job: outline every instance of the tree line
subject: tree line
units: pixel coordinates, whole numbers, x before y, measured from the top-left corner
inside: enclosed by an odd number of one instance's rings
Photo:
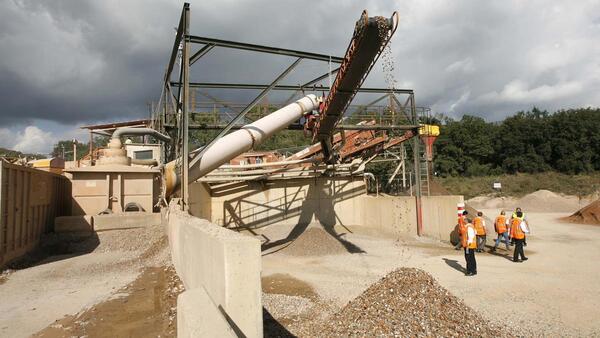
[[[530,111],[522,111],[499,122],[487,122],[481,117],[466,115],[459,120],[439,116],[436,120],[440,125],[440,135],[434,145],[434,169],[437,174],[443,176],[476,176],[554,171],[567,174],[585,173],[600,170],[600,109],[585,108],[562,110],[552,113],[534,108]]]

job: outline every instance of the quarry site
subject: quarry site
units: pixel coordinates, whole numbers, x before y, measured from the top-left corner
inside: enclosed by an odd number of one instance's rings
[[[0,337],[549,337],[600,336],[600,192],[576,196],[541,189],[519,196],[506,195],[497,181],[488,193],[467,198],[444,188],[435,171],[435,143],[442,131],[427,108],[418,105],[418,92],[398,87],[399,74],[389,45],[400,32],[398,13],[356,13],[357,21],[345,23],[354,29],[346,50],[336,55],[199,36],[191,28],[193,6],[185,3],[178,18],[171,18],[176,31],[166,62],[162,90],[148,119],[81,126],[91,138],[85,156],[69,161],[59,157],[31,161],[0,159]],[[268,82],[205,82],[193,66],[218,49],[262,57],[280,58],[288,64]],[[503,209],[509,219],[518,207],[525,212],[528,228],[524,250],[529,260],[515,264],[512,245],[502,243],[494,250],[497,217]],[[477,275],[469,275],[465,261],[466,234],[459,229],[466,209],[469,223],[481,212],[487,238],[482,251],[477,253]],[[207,93],[252,90],[258,94],[249,102],[229,102]],[[294,140],[295,134],[303,137],[292,147],[265,150],[260,146],[282,139]],[[386,86],[376,87],[364,84],[373,69],[383,70]],[[305,70],[301,64],[320,65],[315,75]],[[377,165],[389,165],[388,175],[377,174]],[[284,93],[285,100],[268,99],[273,92]],[[366,104],[353,104],[360,94],[368,97]],[[94,138],[101,137],[104,143],[96,147]]]

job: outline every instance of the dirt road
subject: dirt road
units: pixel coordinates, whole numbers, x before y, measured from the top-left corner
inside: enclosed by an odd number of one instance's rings
[[[13,271],[5,275],[4,282],[0,286],[0,337],[28,337],[50,325],[65,316],[74,315],[110,297],[120,297],[115,294],[123,287],[136,279],[144,267],[163,266],[169,262],[167,243],[164,239],[164,230],[160,227],[111,231],[83,237],[49,237],[47,243],[53,243],[46,258],[27,267]]]
[[[485,252],[477,255],[478,275],[474,277],[465,277],[463,271],[465,266],[463,254],[446,244],[424,239],[407,238],[399,241],[356,232],[347,234],[343,237],[365,253],[316,256],[294,256],[285,254],[285,249],[263,256],[263,276],[285,274],[311,286],[320,298],[320,302],[338,308],[357,296],[371,284],[395,268],[403,266],[417,267],[429,272],[445,287],[491,321],[504,323],[513,334],[519,333],[529,336],[581,336],[600,335],[600,287],[597,282],[600,275],[600,227],[559,223],[558,219],[566,214],[555,214],[527,213],[533,229],[524,252],[531,258],[525,263],[512,263],[501,248],[496,256]],[[291,317],[280,314],[285,307],[285,299],[280,299],[278,304],[267,303],[264,307],[276,306],[280,319],[293,318],[294,309],[292,303],[288,309]],[[272,230],[271,238],[275,237],[280,230]],[[496,211],[489,210],[492,216]]]

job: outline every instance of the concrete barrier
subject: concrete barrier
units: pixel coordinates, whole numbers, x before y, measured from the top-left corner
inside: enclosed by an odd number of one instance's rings
[[[260,277],[261,267],[260,241],[256,239],[221,227],[177,209],[177,205],[172,205],[166,218],[172,259],[177,272],[186,287],[186,291],[178,298],[178,319],[180,315],[182,320],[178,322],[178,331],[184,335],[193,336],[196,332],[210,336],[227,336],[231,330],[221,331],[223,320],[213,320],[218,310],[233,332],[237,331],[247,337],[263,337],[262,321],[261,281]],[[212,300],[212,305],[207,304],[203,291]],[[203,323],[212,327],[200,329],[197,323]],[[211,334],[219,330],[219,334]]]
[[[177,335],[179,338],[212,337],[229,337],[233,338],[237,337],[236,333],[219,310],[218,306],[212,300],[204,288],[198,288],[186,291],[179,295],[177,301],[177,324],[178,330]]]

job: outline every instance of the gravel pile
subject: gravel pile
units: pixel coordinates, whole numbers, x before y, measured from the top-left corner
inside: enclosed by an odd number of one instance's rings
[[[335,336],[368,337],[379,336],[424,337],[438,336],[442,337],[475,336],[479,337],[496,336],[508,336],[505,332],[494,326],[438,284],[432,276],[422,270],[411,268],[401,268],[389,274],[371,286],[357,298],[351,301],[339,311],[318,325],[314,325],[305,332],[299,332],[300,336],[329,337]]]
[[[55,260],[55,256],[72,257],[88,254],[119,254],[118,258],[113,262],[117,267],[126,264],[140,267],[145,266],[152,267],[170,265],[170,255],[168,243],[168,239],[162,226],[158,225],[150,227],[116,230],[88,233],[53,233],[45,234],[38,249],[9,264],[7,268],[18,270],[41,264],[49,260]],[[5,270],[0,278],[2,284],[3,276],[9,274],[10,270]],[[98,265],[107,264],[98,262]],[[94,268],[93,263],[90,268]]]
[[[349,253],[342,243],[320,227],[310,227],[281,252],[285,254],[295,256],[319,256],[341,254]]]
[[[591,203],[583,208],[579,210],[572,215],[566,218],[564,220],[575,223],[588,224],[600,225],[600,200],[595,200],[597,201]]]

